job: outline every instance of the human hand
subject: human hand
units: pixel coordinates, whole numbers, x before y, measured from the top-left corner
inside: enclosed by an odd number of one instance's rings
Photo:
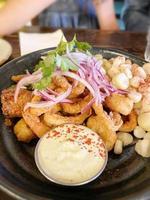
[[[101,6],[101,4],[110,2],[111,1],[113,0],[91,0],[93,1],[93,5],[96,6],[94,7]]]

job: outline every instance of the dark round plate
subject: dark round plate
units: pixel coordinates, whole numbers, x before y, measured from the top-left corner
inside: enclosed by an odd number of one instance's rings
[[[147,200],[150,199],[150,159],[145,159],[135,153],[133,146],[125,149],[122,155],[118,156],[110,153],[108,165],[102,175],[92,182],[83,186],[73,187],[68,187],[57,185],[45,179],[38,170],[35,164],[33,155],[35,146],[37,141],[34,141],[29,144],[25,144],[18,142],[10,129],[4,125],[4,118],[1,111],[0,120],[0,176],[1,190],[15,199],[40,200],[72,200],[77,199],[81,200],[88,199],[92,200],[99,199],[105,200],[120,199],[124,200],[129,199]],[[10,80],[11,75],[19,74],[25,72],[26,69],[32,70],[34,65],[37,63],[41,56],[45,54],[48,50],[48,49],[32,53],[16,59],[8,63],[0,68],[0,90],[9,87],[12,83]],[[124,55],[140,65],[145,61],[125,52],[118,50],[102,48],[94,48],[95,53],[101,53],[107,58],[113,57],[119,55]]]

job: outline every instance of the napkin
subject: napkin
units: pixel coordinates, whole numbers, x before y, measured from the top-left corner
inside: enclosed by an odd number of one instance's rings
[[[55,47],[59,44],[60,40],[63,38],[64,41],[66,41],[65,37],[61,29],[58,30],[52,33],[29,33],[21,32],[19,33],[19,37],[20,47],[21,55],[24,55],[41,49]]]

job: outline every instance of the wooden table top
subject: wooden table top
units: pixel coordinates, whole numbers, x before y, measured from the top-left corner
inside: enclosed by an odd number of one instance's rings
[[[75,33],[76,33],[77,37],[79,41],[86,41],[93,45],[93,46],[100,47],[108,47],[115,48],[127,51],[130,53],[137,55],[142,58],[143,58],[145,48],[146,44],[146,34],[144,33],[135,33],[119,31],[115,32],[109,31],[89,30],[83,29],[85,30],[77,29],[63,29],[63,31],[67,40],[71,40]],[[19,56],[20,56],[19,43],[18,36],[17,34],[15,35],[11,35],[4,38],[9,41],[11,44],[13,48],[13,53],[11,58],[15,58]],[[25,28],[24,31],[29,32],[51,32],[55,30],[56,29],[42,28],[36,27],[32,27],[30,28]]]

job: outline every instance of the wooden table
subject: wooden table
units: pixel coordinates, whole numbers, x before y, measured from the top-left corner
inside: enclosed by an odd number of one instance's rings
[[[146,34],[144,33],[136,33],[117,31],[118,32],[107,31],[91,30],[71,29],[63,29],[63,31],[67,39],[67,40],[71,40],[75,33],[76,33],[78,40],[82,41],[86,41],[93,45],[97,47],[111,47],[128,51],[129,52],[139,56],[143,58],[145,48],[146,44]],[[18,35],[17,34],[15,35],[11,35],[4,38],[9,41],[12,45],[13,49],[12,59],[13,58],[20,56]],[[55,30],[56,29],[33,27],[31,28],[25,28],[24,31],[29,32],[51,32]]]

